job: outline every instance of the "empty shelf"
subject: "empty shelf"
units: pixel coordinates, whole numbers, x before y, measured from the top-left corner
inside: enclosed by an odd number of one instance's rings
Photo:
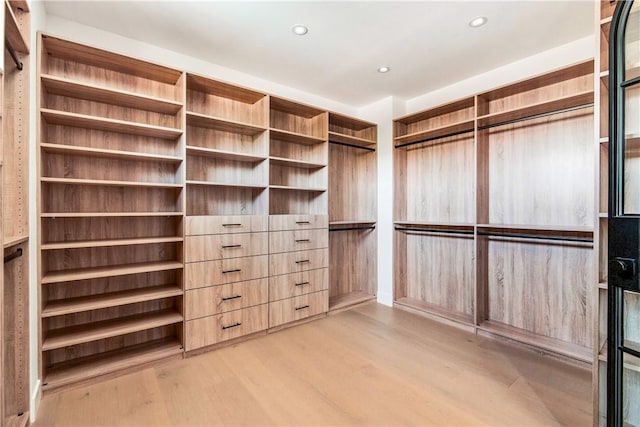
[[[183,268],[183,263],[176,261],[164,261],[162,262],[157,262],[117,265],[90,268],[74,269],[48,272],[43,275],[42,284],[46,284],[82,280],[86,280],[107,277],[127,275],[179,269]]]
[[[193,155],[207,157],[225,160],[248,162],[254,163],[266,160],[266,155],[264,156],[222,150],[193,146],[187,146],[187,155]]]
[[[181,188],[183,184],[168,183],[146,182],[123,181],[111,180],[78,179],[72,178],[64,178],[42,177],[40,182],[53,184],[76,185],[110,186],[122,187],[161,188]]]
[[[103,158],[131,160],[176,163],[182,163],[182,157],[166,155],[138,152],[96,148],[59,144],[41,143],[40,146],[44,152],[57,154],[80,155],[84,155]]]
[[[307,169],[320,169],[328,165],[314,162],[304,161],[286,158],[278,157],[269,157],[270,163],[274,165],[278,165],[288,167],[293,167]]]
[[[136,238],[116,239],[97,240],[77,241],[69,241],[49,243],[43,243],[41,247],[42,250],[75,249],[80,248],[108,247],[117,246],[139,245],[164,243],[183,242],[183,237],[170,236],[168,237]]]
[[[371,140],[349,135],[339,133],[330,131],[328,132],[330,142],[335,142],[344,144],[353,145],[365,148],[372,148],[376,146],[376,141]]]
[[[271,139],[290,143],[306,145],[312,145],[321,143],[326,142],[325,138],[293,132],[283,130],[270,128],[270,137]]]
[[[192,126],[212,129],[230,133],[235,133],[244,135],[253,136],[265,131],[266,131],[266,127],[257,126],[252,124],[235,121],[203,114],[192,112],[187,112],[187,125]]]

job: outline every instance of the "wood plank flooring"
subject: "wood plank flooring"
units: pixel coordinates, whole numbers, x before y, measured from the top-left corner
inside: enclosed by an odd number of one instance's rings
[[[324,426],[466,426],[479,425],[510,426],[591,425],[590,371],[507,343],[480,337],[409,313],[372,302],[316,321],[191,358],[169,362],[103,382],[45,396],[41,403],[35,426]]]

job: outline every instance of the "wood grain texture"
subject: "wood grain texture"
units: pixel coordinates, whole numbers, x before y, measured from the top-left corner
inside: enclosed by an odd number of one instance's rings
[[[269,272],[268,268],[269,264],[268,256],[259,256],[193,263],[189,263],[185,264],[185,289],[190,289],[262,278],[269,277]]]
[[[319,143],[317,144],[305,144],[295,143],[279,140],[277,136],[272,134],[269,143],[269,150],[270,156],[294,160],[311,162],[318,164],[327,164],[328,158],[328,145]]]
[[[260,216],[248,215],[239,215],[234,216],[189,216],[185,218],[185,235],[192,235],[221,234],[234,233],[264,232],[268,230],[268,225],[269,217],[265,215]]]
[[[214,182],[224,184],[256,185],[263,186],[268,185],[268,165],[266,161],[258,162],[251,162],[237,161],[199,156],[187,156],[186,170],[187,180]]]
[[[243,282],[239,282],[223,285],[196,289],[185,292],[185,316],[186,320],[190,320],[259,305],[268,303],[269,294],[269,280],[265,278]]]
[[[328,257],[328,248],[323,249],[318,249],[302,251],[292,252],[273,254],[269,254],[269,275],[271,276],[299,272],[314,269],[328,267],[329,262]]]
[[[209,85],[204,92],[201,85],[192,90],[189,83],[194,79],[188,77],[187,106],[187,110],[202,114],[209,115],[222,118],[227,120],[248,123],[265,128],[268,126],[267,115],[267,99],[266,95],[251,97],[243,97],[242,94],[248,92],[230,85],[226,88],[219,87],[223,90],[217,90]]]
[[[269,191],[269,214],[277,216],[283,215],[326,214],[328,211],[328,197],[326,191],[311,191],[271,188]]]
[[[296,102],[274,97],[270,97],[270,127],[276,129],[302,134],[326,140],[328,128],[327,113],[314,107],[310,107]]]
[[[269,184],[277,186],[290,186],[294,187],[327,189],[328,172],[325,166],[311,168],[305,167],[298,167],[281,164],[271,161],[269,167]]]
[[[377,182],[376,166],[376,153],[333,144],[329,144],[329,221],[355,220],[377,218],[377,200],[376,191],[377,185],[373,184]]]
[[[449,103],[427,110],[396,119],[395,126],[394,139],[400,138],[404,139],[409,135],[421,133],[432,129],[446,126],[465,121],[473,120],[475,113],[474,102],[474,98],[470,97]]]
[[[294,230],[274,232],[269,232],[269,253],[278,253],[305,250],[325,248],[329,247],[329,234],[327,229],[312,229],[310,230]]]
[[[205,216],[209,215],[224,216],[230,216],[243,215],[247,216],[264,215],[268,213],[267,191],[263,188],[228,187],[189,186],[188,189],[186,212],[187,216]]]
[[[328,310],[328,291],[315,292],[315,293],[301,295],[292,298],[275,301],[269,304],[269,327],[271,328],[327,312]]]
[[[375,230],[366,229],[364,230],[334,231],[330,233],[329,259],[330,283],[330,297],[336,297],[347,294],[361,292],[371,295],[377,294],[377,265],[376,261],[377,251],[377,234]]]
[[[316,269],[282,275],[272,276],[269,279],[269,301],[271,302],[283,299],[299,296],[304,294],[317,292],[329,289],[329,272],[327,268]]]
[[[593,303],[588,290],[594,282],[592,275],[592,249],[588,247],[576,247],[528,242],[491,239],[488,246],[488,291],[489,319],[545,336],[575,344],[588,348],[592,347],[592,329]]]
[[[222,259],[234,258],[268,254],[270,240],[267,233],[230,233],[232,234],[213,235],[187,236],[185,244],[185,262],[193,262]]]
[[[254,135],[247,135],[240,132],[227,132],[219,130],[193,126],[187,126],[187,130],[188,146],[198,147],[225,151],[242,154],[252,155],[263,158],[268,157],[269,145],[269,141],[266,133],[258,133]]]
[[[328,228],[328,218],[327,214],[311,215],[298,214],[300,215],[269,215],[269,231],[299,230],[308,229],[321,229]]]
[[[186,332],[186,352],[199,348],[215,344],[220,342],[267,329],[268,325],[268,313],[267,304],[257,306],[229,312],[194,320],[187,321],[185,326]]]

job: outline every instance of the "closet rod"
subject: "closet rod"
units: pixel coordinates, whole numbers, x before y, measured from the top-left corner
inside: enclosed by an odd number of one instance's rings
[[[337,231],[341,231],[360,230],[366,230],[375,229],[376,227],[375,225],[371,225],[371,226],[351,227],[343,228],[339,228],[329,229],[330,232]]]
[[[595,105],[591,102],[575,106],[568,107],[547,112],[531,115],[525,117],[508,120],[481,126],[478,126],[478,130],[484,130],[489,129],[495,127],[502,126],[545,117],[562,113],[569,112],[592,107]]]
[[[628,353],[638,358],[640,358],[640,351],[636,350],[636,349],[625,346],[621,346],[623,347],[621,348],[623,351]]]
[[[330,143],[333,144],[349,147],[361,149],[369,151],[376,151],[376,149],[374,148],[356,145],[357,144],[351,144],[340,142],[333,141],[329,140]]]
[[[470,230],[458,230],[444,229],[422,228],[400,227],[395,227],[395,230],[400,231],[409,231],[420,232],[437,233],[454,234],[467,235],[472,235],[475,233]]]
[[[446,134],[438,136],[431,137],[424,139],[412,142],[402,143],[404,144],[395,145],[395,148],[400,148],[417,144],[428,142],[439,139],[456,136],[474,131],[474,128],[453,132]]]
[[[22,256],[23,254],[22,248],[18,248],[17,250],[10,254],[4,257],[4,262],[5,264],[17,258]]]
[[[627,87],[632,86],[640,82],[640,76],[633,78],[622,82],[621,84],[620,82],[620,86],[624,88]]]
[[[15,51],[9,42],[9,41],[5,40],[5,46],[7,50],[15,64],[18,70],[23,70],[23,64],[19,59]]]
[[[593,238],[586,238],[567,236],[556,236],[540,235],[521,233],[511,233],[491,232],[478,230],[477,234],[482,236],[501,237],[523,238],[530,239],[544,240],[567,241],[572,242],[593,243]]]

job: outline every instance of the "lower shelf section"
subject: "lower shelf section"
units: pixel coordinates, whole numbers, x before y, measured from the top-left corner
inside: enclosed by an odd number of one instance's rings
[[[48,368],[43,380],[43,391],[47,391],[76,382],[81,381],[128,368],[152,362],[173,356],[177,356],[183,354],[183,346],[175,339],[163,339],[134,346],[127,348],[75,360],[71,363],[62,364]]]
[[[393,303],[403,306],[423,311],[433,315],[468,325],[473,325],[473,316],[462,313],[455,312],[443,308],[436,305],[415,299],[404,297],[403,298],[399,298]]]
[[[350,293],[338,295],[329,298],[329,311],[337,310],[341,309],[368,301],[375,300],[376,296],[365,292],[359,291],[355,291]]]

